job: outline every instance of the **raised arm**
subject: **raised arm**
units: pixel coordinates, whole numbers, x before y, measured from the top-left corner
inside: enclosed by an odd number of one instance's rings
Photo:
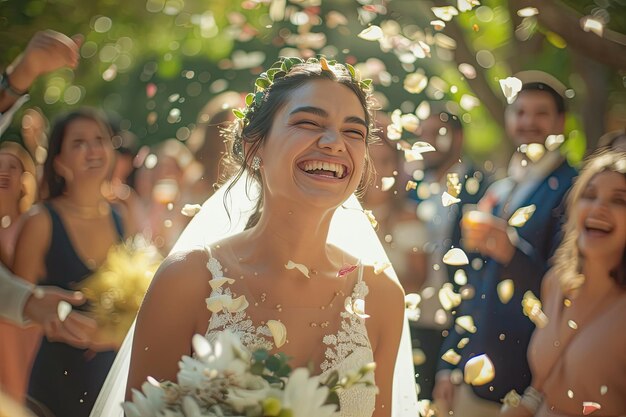
[[[205,301],[210,292],[208,273],[206,267],[207,257],[205,253],[200,251],[172,255],[165,260],[155,275],[138,314],[134,337],[126,396],[130,399],[131,389],[139,389],[149,375],[159,381],[166,380],[175,381],[178,370],[178,363],[183,355],[191,355],[191,341],[194,334],[198,333],[204,335],[208,326],[209,314]]]

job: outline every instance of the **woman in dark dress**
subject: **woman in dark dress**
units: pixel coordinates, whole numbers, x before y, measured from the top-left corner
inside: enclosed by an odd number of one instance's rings
[[[110,131],[104,119],[96,112],[89,109],[79,109],[58,120],[55,124],[50,135],[49,154],[45,164],[42,185],[43,203],[32,210],[18,239],[14,265],[15,273],[39,285],[54,285],[68,289],[76,289],[78,284],[90,275],[105,261],[109,248],[122,240],[127,228],[122,218],[109,204],[101,193],[102,184],[108,177],[113,161],[113,150]],[[38,415],[62,417],[88,416],[115,356],[115,346],[93,341],[80,348],[46,339],[42,343],[35,360],[29,383],[30,406]]]

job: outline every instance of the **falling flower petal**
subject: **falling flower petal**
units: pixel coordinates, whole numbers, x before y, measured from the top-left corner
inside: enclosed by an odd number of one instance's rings
[[[434,20],[429,23],[434,27],[435,30],[442,30],[444,29],[446,25],[444,21],[440,20]]]
[[[524,7],[526,8],[519,9],[516,14],[520,17],[531,17],[536,15],[539,14],[539,10],[537,8],[531,7]]]
[[[148,83],[146,86],[146,94],[147,98],[153,98],[156,94],[157,90],[157,86],[153,83]]]
[[[470,339],[468,337],[464,337],[458,342],[457,347],[458,349],[462,349],[468,344]]]
[[[446,181],[447,191],[452,197],[458,197],[461,190],[462,186],[459,175],[456,173],[448,173],[446,177]]]
[[[408,132],[415,132],[419,126],[419,120],[416,115],[412,114],[408,113],[410,114],[403,114],[400,121],[403,129]]]
[[[381,274],[383,272],[392,265],[390,263],[385,261],[385,262],[376,261],[373,265],[374,267],[374,273],[377,275]]]
[[[405,295],[405,307],[408,309],[416,309],[421,301],[421,297],[419,294],[415,293],[410,293]]]
[[[483,354],[472,358],[466,363],[464,373],[464,380],[466,383],[478,386],[486,384],[493,380],[495,376],[495,369],[493,364],[489,357],[485,354]]]
[[[507,304],[511,299],[514,293],[514,282],[510,279],[506,279],[502,281],[497,285],[497,290],[498,296],[500,300],[503,304]]]
[[[185,204],[183,208],[181,210],[181,214],[188,217],[192,217],[196,215],[201,209],[201,205],[197,204]]]
[[[440,303],[445,310],[449,311],[456,307],[461,303],[462,299],[461,295],[454,292],[452,284],[446,282],[439,291],[438,295]]]
[[[456,266],[467,265],[469,264],[469,260],[467,256],[463,250],[459,248],[452,248],[445,254],[443,258],[443,262],[448,265]]]
[[[543,144],[535,143],[530,143],[522,148],[527,157],[533,162],[539,161],[545,154],[546,150]]]
[[[212,349],[211,345],[205,337],[199,334],[195,334],[192,339],[192,343],[193,349],[196,355],[201,359],[208,357],[212,353]]]
[[[467,331],[471,333],[475,333],[476,331],[477,330],[472,317],[468,315],[464,315],[466,316],[461,316],[457,318],[456,318],[455,322],[458,326]]]
[[[370,41],[376,41],[382,39],[384,36],[382,29],[378,26],[377,25],[373,25],[369,27],[360,32],[358,35],[359,38]]]
[[[578,329],[578,326],[576,322],[572,320],[568,320],[568,325],[570,328],[575,330]]]
[[[559,146],[564,143],[565,137],[564,139],[564,135],[560,134],[558,135],[550,135],[546,138],[545,145],[545,146],[548,151],[552,151],[558,149]]]
[[[532,205],[519,208],[514,213],[508,221],[508,225],[515,227],[522,227],[532,216],[536,209],[536,207],[533,203]]]
[[[404,82],[404,89],[410,93],[417,94],[423,91],[428,84],[428,79],[426,75],[420,72],[416,72],[409,74],[405,77]]]
[[[455,272],[454,277],[454,282],[459,285],[463,286],[467,284],[467,276],[464,270],[463,269],[459,269]]]
[[[60,321],[63,322],[66,320],[67,316],[71,313],[72,309],[72,305],[69,303],[65,301],[60,301],[57,306],[57,314]]]
[[[415,113],[418,117],[420,120],[424,120],[428,118],[430,115],[431,110],[429,101],[422,101],[417,107]]]
[[[442,201],[442,206],[447,207],[460,202],[461,200],[451,195],[447,192],[444,192],[441,197]]]
[[[210,287],[214,290],[218,288],[227,283],[230,284],[234,283],[235,281],[234,279],[222,277],[223,278],[216,278],[209,281]]]
[[[405,188],[407,192],[411,190],[415,190],[417,187],[417,183],[414,181],[408,180]]]
[[[389,140],[398,140],[400,139],[402,135],[402,131],[401,127],[399,127],[393,124],[391,124],[387,126],[387,136]]]
[[[503,404],[504,404],[510,407],[517,407],[520,405],[521,399],[522,397],[513,389],[507,393],[503,399]]]
[[[345,265],[338,271],[337,276],[338,277],[340,278],[347,275],[352,272],[357,268],[357,265]]]
[[[538,298],[531,291],[527,291],[524,295],[522,302],[523,312],[538,328],[544,328],[548,323],[548,318],[542,310],[542,305]]]
[[[352,304],[352,308],[355,314],[359,317],[363,319],[370,317],[370,316],[365,313],[365,300],[363,299],[355,299]]]
[[[583,415],[589,415],[598,410],[601,409],[601,405],[595,402],[583,402]]]
[[[417,142],[416,142],[412,145],[412,149],[420,152],[421,153],[431,152],[436,151],[435,147],[433,147],[430,143],[419,141]]]
[[[301,264],[296,263],[290,260],[289,260],[285,267],[288,270],[296,269],[302,273],[302,274],[308,278],[310,278],[309,271],[309,269],[305,266]]]
[[[460,361],[461,360],[461,356],[452,349],[448,349],[441,357],[443,360],[453,365],[457,365]]]
[[[522,87],[522,81],[515,77],[507,77],[509,78],[499,80],[500,85],[504,95],[510,105],[515,99]]]
[[[272,334],[274,341],[275,347],[279,348],[285,344],[287,335],[287,331],[286,328],[282,322],[275,320],[268,320],[266,324]]]
[[[473,7],[481,5],[479,0],[458,0],[457,5],[460,12],[470,11]]]
[[[458,15],[458,11],[455,7],[451,6],[445,6],[441,7],[432,7],[431,9],[434,15],[438,18],[444,21],[449,22],[454,16]]]
[[[585,32],[592,32],[601,37],[603,36],[604,24],[599,20],[590,16],[585,16],[581,21],[581,26]]]
[[[381,191],[387,191],[392,188],[395,183],[395,177],[382,177],[381,180]]]

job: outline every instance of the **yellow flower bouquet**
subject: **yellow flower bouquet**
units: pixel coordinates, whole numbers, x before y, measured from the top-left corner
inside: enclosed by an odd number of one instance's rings
[[[88,302],[88,313],[96,320],[98,327],[94,342],[101,344],[110,344],[114,346],[120,346],[135,318],[150,283],[162,260],[161,256],[156,248],[139,235],[121,244],[111,247],[105,261],[94,274],[81,282],[78,289],[83,292]]]

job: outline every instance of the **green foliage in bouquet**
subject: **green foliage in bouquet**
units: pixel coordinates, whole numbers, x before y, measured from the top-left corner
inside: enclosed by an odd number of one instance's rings
[[[111,247],[103,264],[88,278],[80,282],[78,289],[83,292],[88,301],[88,313],[98,322],[97,342],[120,346],[138,311],[150,283],[161,262],[162,258],[155,247],[149,244],[142,237],[136,237],[121,244]]]

